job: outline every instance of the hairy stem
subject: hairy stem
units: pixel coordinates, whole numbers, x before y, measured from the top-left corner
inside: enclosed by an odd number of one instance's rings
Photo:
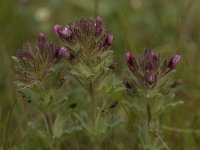
[[[93,126],[93,130],[95,133],[96,135],[96,120],[97,112],[96,107],[97,109],[96,100],[94,94],[94,90],[92,81],[91,80],[89,87],[89,91],[91,106],[91,114]],[[94,146],[94,150],[99,150],[100,149],[99,144],[96,140],[95,138]]]
[[[61,144],[56,141],[55,145],[53,145],[53,138],[52,140],[53,136],[52,122],[50,117],[49,114],[48,114],[45,112],[43,112],[44,120],[46,128],[49,133],[50,141],[51,141],[49,146],[51,150],[60,150],[60,145],[58,144]]]
[[[91,114],[92,120],[94,131],[96,131],[96,124],[95,123],[97,111],[96,113],[96,101],[94,95],[94,91],[93,86],[91,81],[90,83],[89,92],[90,96],[91,108]]]
[[[168,146],[163,140],[158,133],[157,135],[156,133],[156,137],[160,140],[164,147],[168,150],[170,150],[170,148]]]
[[[194,133],[200,135],[200,131],[198,128],[197,130],[191,129],[183,129],[171,127],[165,126],[161,126],[162,131],[163,130],[175,132],[182,133],[190,133],[188,134],[192,133],[190,134]]]
[[[148,129],[150,126],[150,124],[152,120],[151,109],[149,102],[148,101],[146,106],[147,112],[147,121]]]

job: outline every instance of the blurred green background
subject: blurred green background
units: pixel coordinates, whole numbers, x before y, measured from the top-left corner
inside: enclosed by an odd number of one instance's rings
[[[177,100],[183,100],[184,104],[178,107],[171,112],[166,114],[165,121],[167,126],[183,129],[196,130],[200,129],[200,35],[200,0],[120,0],[99,0],[99,16],[103,17],[107,26],[114,35],[114,39],[112,48],[115,53],[115,59],[119,61],[121,70],[125,67],[124,58],[124,52],[128,50],[135,54],[139,53],[145,48],[150,48],[161,53],[162,56],[168,56],[177,53],[181,55],[181,63],[178,64],[176,78],[182,78],[184,82],[182,88],[176,95]],[[17,50],[21,48],[26,41],[30,41],[35,42],[38,33],[42,31],[46,33],[50,39],[57,41],[56,36],[52,31],[53,25],[58,24],[64,25],[77,18],[94,16],[94,0],[0,0],[0,146],[2,141],[1,137],[5,134],[4,131],[10,111],[15,103],[17,95],[14,83],[14,77],[13,64],[11,56],[16,54]],[[173,150],[196,150],[200,149],[200,132],[195,133],[191,133],[168,131],[164,131],[166,141]],[[26,122],[21,119],[30,108],[22,102],[18,101],[14,110],[7,133],[12,136],[13,141],[19,141],[22,137],[21,131],[26,127]],[[12,133],[18,133],[15,135]]]

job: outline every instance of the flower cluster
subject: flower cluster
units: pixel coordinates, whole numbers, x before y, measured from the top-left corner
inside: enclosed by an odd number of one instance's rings
[[[78,45],[79,49],[82,50],[80,49],[88,50],[88,51],[92,49],[92,50],[101,51],[107,49],[112,43],[113,37],[112,35],[108,33],[107,29],[104,24],[102,19],[99,17],[95,18],[97,19],[90,18],[92,19],[84,19],[78,20],[69,24],[64,27],[63,27],[60,25],[55,25],[54,27],[54,31],[56,32],[60,39],[62,39],[66,44],[68,46],[72,48]]]
[[[133,55],[129,52],[126,53],[125,56],[127,63],[128,66],[130,70],[136,78],[137,81],[139,86],[144,89],[149,89],[154,88],[157,84],[158,80],[159,80],[165,76],[174,69],[177,62],[179,62],[180,58],[180,56],[179,55],[175,55],[166,60],[162,63],[160,60],[160,56],[154,52],[150,49],[145,49],[144,52],[144,54],[136,58],[132,56]],[[131,86],[127,84],[127,86],[128,86],[130,87]]]
[[[56,25],[54,26],[54,30],[62,41],[66,44],[66,47],[75,51],[80,51],[83,55],[83,53],[90,53],[91,57],[92,57],[97,53],[106,49],[110,47],[112,43],[113,37],[111,34],[109,34],[104,24],[103,25],[103,20],[99,17],[95,19],[82,19],[71,23],[64,27],[59,26],[61,25]],[[88,57],[86,54],[86,57]]]
[[[108,50],[111,46],[113,40],[113,36],[108,31],[104,24],[103,20],[99,17],[95,18],[89,18],[77,20],[63,27],[60,25],[56,25],[54,26],[54,30],[57,35],[61,41],[62,41],[64,46],[63,49],[65,49],[67,56],[68,57],[70,61],[68,62],[76,62],[77,64],[75,65],[76,69],[76,73],[72,73],[81,78],[87,78],[87,79],[95,76],[96,74],[98,77],[99,71],[101,74],[102,70],[107,70],[112,63],[112,59],[110,59],[110,57],[112,53],[113,52]],[[83,70],[88,70],[86,71],[81,71]]]
[[[12,57],[16,60],[15,70],[16,68],[17,86],[21,89],[31,88],[36,87],[41,91],[45,92],[52,87],[58,86],[59,87],[62,83],[62,78],[60,74],[61,69],[61,65],[59,65],[62,59],[61,60],[62,56],[63,55],[67,52],[61,47],[57,47],[54,43],[50,42],[47,41],[47,37],[44,33],[40,33],[38,37],[38,42],[36,45],[28,43],[24,45],[24,47],[17,53],[17,57]]]

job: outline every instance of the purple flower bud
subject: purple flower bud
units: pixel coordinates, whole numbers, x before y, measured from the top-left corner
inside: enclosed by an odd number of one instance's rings
[[[38,38],[38,45],[39,49],[44,49],[44,46],[47,41],[47,38],[44,33],[39,33]]]
[[[59,50],[58,48],[55,54],[55,58],[59,58],[67,53],[68,49],[62,46],[61,48],[60,46]]]
[[[72,35],[72,31],[68,28],[70,27],[65,27],[62,31],[62,35],[68,38],[69,37]]]
[[[61,55],[65,54],[68,50],[68,49],[62,46],[61,48],[60,46],[59,53]]]
[[[38,38],[39,43],[45,43],[47,40],[47,38],[44,33],[39,33]]]
[[[111,46],[113,39],[113,35],[112,34],[108,34],[105,39],[104,45]]]
[[[100,35],[102,33],[102,29],[100,28],[99,28],[95,30],[95,35],[96,37]]]
[[[103,24],[103,19],[101,17],[97,17],[95,21],[95,25],[99,27],[100,26]]]
[[[150,55],[151,55],[152,60],[157,60],[158,58],[158,56],[156,55],[157,54],[151,51]]]
[[[171,57],[169,61],[167,66],[169,67],[167,68],[173,69],[175,66],[177,62],[179,62],[181,57],[179,56],[181,55],[175,55]]]
[[[126,52],[125,56],[126,62],[127,60],[128,65],[133,65],[133,58],[131,53],[130,52]]]
[[[60,35],[63,29],[62,29],[61,25],[55,25],[54,28],[54,32],[55,32],[59,35]]]
[[[154,76],[151,74],[150,73],[147,77],[147,81],[152,82],[154,81]]]

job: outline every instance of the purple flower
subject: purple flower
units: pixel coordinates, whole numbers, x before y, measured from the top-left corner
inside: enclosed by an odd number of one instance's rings
[[[101,28],[97,28],[95,31],[95,35],[96,37],[100,35],[102,33],[102,29]]]
[[[148,83],[151,84],[153,83],[155,79],[153,74],[149,73],[148,73],[146,78]]]
[[[41,49],[43,49],[46,42],[47,42],[47,38],[45,34],[43,33],[39,33],[38,38],[38,47]]]
[[[97,27],[101,26],[103,23],[103,19],[101,17],[97,17],[95,21]]]
[[[72,32],[70,28],[68,27],[64,27],[64,29],[62,31],[62,35],[66,37],[67,38],[71,36],[72,34]]]
[[[46,80],[51,73],[52,68],[54,68],[55,63],[59,63],[60,61],[57,59],[55,59],[55,54],[58,48],[57,47],[54,43],[47,41],[47,38],[45,34],[44,33],[40,33],[38,36],[38,42],[36,45],[28,43],[26,43],[22,49],[17,54],[17,58],[18,62],[16,65],[16,66],[20,66],[19,69],[19,71],[17,73],[17,78],[20,82],[29,83],[34,83],[35,80]],[[59,55],[65,51],[62,47],[61,49]]]
[[[38,41],[42,43],[46,42],[47,40],[47,38],[45,34],[43,33],[39,33],[38,37]]]
[[[103,22],[103,19],[99,17],[95,18],[86,18],[78,20],[75,21],[70,23],[63,28],[59,25],[55,25],[54,28],[54,30],[59,37],[65,44],[66,45],[71,48],[77,46],[75,47],[80,47],[80,49],[92,51],[103,51],[107,49],[111,46],[113,39],[113,38],[112,34],[109,34]]]
[[[62,32],[63,28],[62,29],[61,25],[55,25],[54,28],[54,32],[58,34],[60,36],[62,36]]]
[[[139,84],[144,88],[154,88],[157,84],[158,80],[160,79],[168,73],[173,69],[174,69],[176,63],[180,60],[180,56],[179,55],[175,55],[171,57],[168,61],[166,60],[161,64],[159,55],[154,52],[150,49],[145,49],[143,55],[139,55],[137,58],[137,59],[133,57],[132,56],[130,52],[127,52],[125,56],[126,56],[126,60],[129,68],[133,74],[135,76],[138,83]]]
[[[113,35],[112,34],[108,34],[105,39],[105,41],[104,45],[111,46],[113,39]]]
[[[126,60],[128,65],[133,65],[133,58],[131,53],[130,52],[126,52],[125,57]]]
[[[175,55],[171,57],[169,61],[167,66],[168,66],[169,69],[174,69],[175,66],[177,62],[179,62],[181,57],[179,56],[181,55]]]
[[[57,50],[55,53],[55,58],[59,58],[67,53],[68,49],[62,46],[63,47],[61,47],[58,49]]]

